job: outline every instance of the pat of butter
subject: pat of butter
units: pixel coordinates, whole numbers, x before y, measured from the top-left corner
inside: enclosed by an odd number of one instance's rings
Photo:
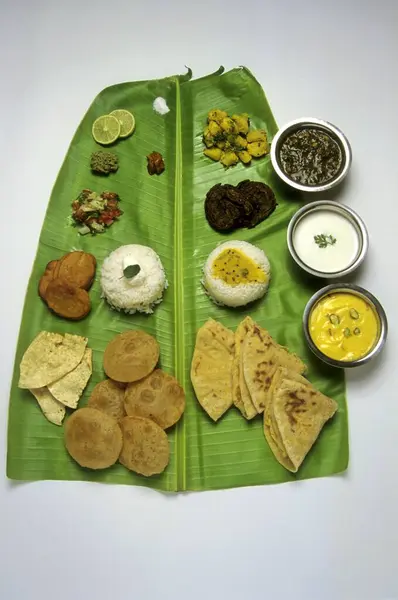
[[[138,262],[135,258],[133,254],[129,254],[123,258],[123,265],[122,263],[123,274],[124,276],[124,270],[128,267],[132,265],[140,265],[140,270],[138,274],[131,278],[124,277],[124,283],[132,287],[138,287],[144,284],[146,277],[144,266]]]

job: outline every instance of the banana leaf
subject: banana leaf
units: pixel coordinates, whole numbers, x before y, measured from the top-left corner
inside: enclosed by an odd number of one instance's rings
[[[268,157],[226,170],[203,155],[202,133],[208,110],[217,107],[232,113],[247,112],[254,128],[266,128],[270,140],[278,129],[261,87],[248,69],[241,67],[224,73],[222,67],[214,74],[193,81],[190,73],[158,80],[120,84],[107,88],[97,96],[77,129],[52,191],[26,296],[16,354],[9,409],[7,476],[19,480],[61,479],[142,485],[165,491],[202,490],[292,481],[338,473],[346,469],[348,462],[348,424],[343,371],[329,369],[311,356],[303,337],[301,319],[306,302],[320,284],[306,277],[291,263],[286,244],[287,223],[300,204],[300,198],[291,194],[275,176]],[[105,346],[116,334],[133,328],[142,329],[156,337],[161,347],[161,367],[176,376],[186,390],[187,404],[184,416],[168,434],[171,452],[170,463],[163,474],[147,478],[132,473],[119,464],[101,472],[80,468],[66,452],[63,441],[63,429],[47,422],[30,392],[18,389],[19,365],[24,351],[40,330],[86,335],[93,352],[93,375],[79,406],[84,406],[95,384],[104,378],[102,359]],[[334,398],[339,404],[339,411],[328,424],[296,475],[287,472],[274,458],[263,436],[261,417],[248,422],[233,408],[217,423],[212,422],[197,402],[191,385],[189,373],[197,329],[211,316],[233,330],[248,313],[269,330],[276,340],[301,356],[309,365],[309,379],[323,392]],[[169,286],[162,302],[152,315],[126,315],[111,310],[101,296],[98,275],[90,293],[93,311],[81,322],[66,321],[50,313],[37,294],[38,281],[47,263],[76,248],[95,254],[99,267],[107,255],[122,244],[136,243],[151,246],[159,254],[168,276]],[[240,310],[217,307],[204,293],[200,282],[202,266],[208,254],[218,243],[227,239],[210,228],[204,216],[204,198],[210,187],[219,182],[235,184],[246,178],[267,182],[275,192],[279,206],[270,217],[254,229],[235,232],[233,237],[254,243],[265,251],[271,263],[272,279],[268,294],[262,301]],[[132,136],[117,143],[114,148],[119,157],[119,171],[105,178],[92,174],[89,167],[91,153],[99,149],[91,134],[92,123],[99,116],[124,107],[135,114],[137,126]],[[120,196],[124,215],[101,236],[80,236],[70,224],[71,203],[83,188],[116,191]],[[145,157],[154,150],[162,152],[167,170],[160,176],[148,176]],[[157,95],[165,98],[171,111],[163,117],[153,111],[152,104]]]

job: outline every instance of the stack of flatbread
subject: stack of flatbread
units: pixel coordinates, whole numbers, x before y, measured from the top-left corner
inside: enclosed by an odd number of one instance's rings
[[[296,372],[279,367],[274,375],[269,395],[269,399],[264,412],[264,435],[276,459],[289,471],[297,472],[307,454],[317,439],[324,425],[335,413],[338,407],[337,403],[314,388],[309,381]]]
[[[36,337],[25,352],[20,365],[20,377],[18,386],[23,389],[29,389],[37,401],[46,418],[51,422],[57,425],[62,425],[67,407],[75,409],[92,373],[92,350],[87,347],[87,338],[75,335],[53,333],[42,331]]]
[[[249,316],[239,324],[235,334],[219,323],[211,319],[198,331],[191,369],[191,378],[198,401],[215,422],[234,404],[246,419],[250,419],[264,412],[264,435],[277,460],[287,469],[296,472],[319,435],[325,422],[333,416],[337,409],[335,401],[321,394],[303,376],[307,368],[299,357],[276,342],[267,331],[254,322]]]

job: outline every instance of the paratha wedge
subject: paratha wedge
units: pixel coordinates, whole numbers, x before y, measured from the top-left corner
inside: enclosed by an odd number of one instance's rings
[[[273,409],[273,405],[272,400],[277,390],[283,383],[287,379],[305,384],[310,383],[306,379],[296,372],[282,367],[278,367],[273,377],[269,392],[269,399],[263,413],[263,425],[265,437],[273,453],[279,462],[288,470],[293,470],[294,466],[289,458],[283,445],[282,439],[276,425]]]
[[[246,317],[238,326],[235,335],[235,352],[233,364],[232,378],[233,400],[235,405],[246,419],[251,419],[258,414],[251,399],[250,394],[245,381],[243,372],[242,351],[242,347],[245,338],[249,331],[253,328],[255,324],[251,317]]]
[[[191,366],[191,379],[198,401],[211,418],[216,421],[229,409],[233,402],[232,393],[232,366],[234,355],[235,336],[233,332],[214,320],[210,319],[197,331],[196,343]]]
[[[271,386],[273,377],[279,366],[284,367],[301,374],[306,371],[306,367],[299,357],[274,341],[268,331],[255,324],[253,328],[247,333],[242,348],[243,373],[250,396],[256,410],[259,413],[263,412],[269,399],[269,390]]]
[[[277,389],[272,399],[271,409],[273,411],[275,427],[278,431],[288,458],[292,466],[290,468],[285,465],[291,472],[297,472],[303,461],[318,437],[325,423],[334,415],[338,408],[337,403],[314,388],[311,384],[285,379]]]

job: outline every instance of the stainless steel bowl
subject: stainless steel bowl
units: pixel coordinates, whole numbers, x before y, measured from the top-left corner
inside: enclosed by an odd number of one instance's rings
[[[359,286],[352,284],[333,284],[325,287],[314,294],[307,304],[303,316],[303,322],[304,334],[308,345],[314,354],[324,362],[332,366],[340,368],[349,368],[364,365],[377,355],[382,349],[386,341],[388,332],[388,324],[385,312],[379,301],[367,290]],[[336,360],[327,356],[315,345],[310,334],[309,327],[309,322],[311,313],[316,304],[323,298],[333,293],[339,292],[348,292],[357,295],[370,304],[378,317],[379,325],[378,337],[373,347],[368,354],[361,358],[351,361],[342,361]]]
[[[333,201],[321,200],[309,204],[303,207],[296,212],[289,223],[287,233],[287,243],[290,254],[295,261],[302,269],[315,276],[325,278],[339,278],[348,275],[358,268],[363,261],[367,253],[369,245],[369,241],[367,229],[364,222],[354,210]],[[357,255],[352,263],[346,268],[340,271],[330,272],[324,272],[313,269],[301,260],[295,250],[293,241],[295,229],[302,218],[314,211],[324,210],[326,209],[341,214],[350,221],[356,230],[359,242],[359,249]]]
[[[322,192],[332,188],[339,184],[346,176],[350,168],[352,160],[352,153],[350,145],[346,137],[341,130],[332,124],[326,121],[314,118],[301,118],[290,122],[280,129],[273,139],[270,152],[271,161],[274,169],[280,178],[288,185],[298,190],[309,192]],[[322,185],[317,186],[305,185],[296,182],[285,173],[280,162],[280,148],[286,138],[291,134],[301,129],[310,128],[319,129],[330,135],[337,143],[341,150],[343,159],[341,168],[333,179]]]

